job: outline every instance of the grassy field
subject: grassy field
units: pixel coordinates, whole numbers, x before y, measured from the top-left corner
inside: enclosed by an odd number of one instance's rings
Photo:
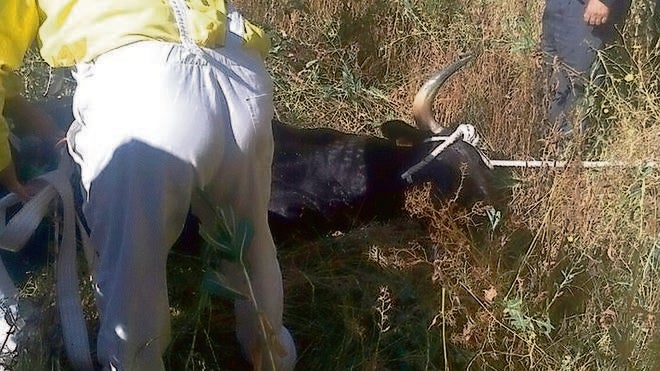
[[[510,170],[508,203],[497,220],[489,220],[479,208],[463,210],[450,202],[431,203],[426,186],[409,192],[407,206],[411,218],[384,224],[375,224],[309,241],[279,246],[285,284],[285,321],[298,341],[299,370],[411,370],[432,369],[657,370],[660,366],[660,335],[657,324],[660,307],[660,172],[642,167],[587,170],[571,165],[565,169]],[[378,123],[394,117],[410,121],[413,95],[428,74],[468,52],[477,57],[445,85],[436,101],[437,119],[450,125],[469,121],[480,131],[484,148],[495,158],[554,159],[561,155],[544,128],[545,83],[539,46],[542,1],[368,0],[359,1],[239,0],[236,6],[270,33],[274,46],[267,62],[276,86],[276,116],[282,121],[303,126],[327,126],[350,132],[378,134]],[[660,20],[650,18],[651,1],[637,0],[621,33],[621,40],[598,56],[604,68],[605,85],[593,87],[584,108],[592,125],[564,155],[569,159],[639,161],[660,159]],[[199,292],[199,258],[175,253],[170,260],[174,340],[166,358],[171,370],[245,369],[232,335],[231,305],[223,299],[210,299]],[[39,61],[32,61],[29,89],[38,96]],[[67,368],[57,354],[44,362]]]

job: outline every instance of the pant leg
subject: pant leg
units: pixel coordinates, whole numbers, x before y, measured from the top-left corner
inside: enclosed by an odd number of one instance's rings
[[[95,286],[97,290],[97,301],[101,323],[98,336],[98,359],[102,365],[111,364],[119,369],[144,370],[164,370],[162,358],[170,339],[169,306],[167,290],[166,267],[169,248],[175,241],[183,226],[187,213],[193,182],[193,169],[189,164],[166,152],[156,149],[138,141],[132,141],[121,145],[115,150],[111,160],[94,180],[85,209],[85,213],[91,232],[91,239],[98,248],[99,257],[95,277]]]
[[[546,64],[551,72],[549,78],[550,103],[548,110],[548,119],[551,125],[558,127],[561,131],[566,132],[571,131],[573,119],[569,116],[578,99],[582,98],[589,76],[589,72],[597,56],[597,51],[601,49],[604,43],[604,39],[609,33],[600,28],[595,30],[592,26],[587,25],[583,18],[585,4],[577,0],[547,0],[542,22],[542,46]]]
[[[257,368],[270,369],[274,360],[277,370],[291,370],[295,364],[296,354],[292,338],[282,322],[283,310],[283,293],[282,280],[275,247],[268,224],[268,205],[270,197],[271,169],[274,147],[271,123],[273,113],[272,84],[261,59],[241,48],[225,48],[217,51],[210,51],[211,55],[225,66],[233,65],[226,60],[239,61],[244,68],[238,69],[219,67],[217,80],[223,91],[229,109],[227,118],[234,142],[226,146],[223,163],[203,189],[206,197],[212,204],[229,205],[238,218],[247,218],[251,222],[254,232],[253,238],[247,249],[246,260],[250,279],[251,291],[247,286],[242,267],[237,263],[224,262],[223,272],[233,286],[241,288],[244,293],[253,292],[256,304],[250,300],[236,300],[235,305],[237,336],[244,353]],[[217,221],[205,203],[193,201],[193,212],[199,217],[203,228],[211,229]],[[269,355],[268,349],[273,350],[273,359]],[[267,339],[262,338],[265,328]]]

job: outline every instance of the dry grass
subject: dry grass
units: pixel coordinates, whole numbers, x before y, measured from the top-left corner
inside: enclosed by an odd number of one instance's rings
[[[451,203],[431,204],[425,187],[409,192],[407,208],[415,221],[403,220],[280,247],[286,294],[285,318],[298,342],[301,370],[372,369],[611,369],[652,370],[660,367],[660,337],[657,327],[660,298],[659,170],[641,168],[590,170],[572,166],[566,169],[512,170],[511,197],[497,224],[489,222],[482,204],[466,211]],[[409,120],[413,94],[428,74],[468,51],[478,57],[449,82],[437,99],[438,120],[449,124],[466,121],[476,125],[488,150],[502,158],[555,158],[558,150],[544,136],[543,121],[545,101],[538,45],[542,2],[425,0],[305,1],[240,0],[235,2],[257,23],[265,26],[275,42],[268,64],[276,83],[276,115],[283,121],[306,126],[328,126],[351,132],[375,133],[379,123],[394,116]],[[588,109],[593,126],[567,156],[632,161],[660,159],[660,57],[657,27],[649,17],[650,1],[637,1],[622,35],[623,42],[605,51],[600,58],[606,70],[604,86],[594,87]],[[246,367],[233,343],[230,305],[221,300],[199,300],[199,259],[174,254],[171,267],[174,327],[177,334],[166,360],[172,369],[238,369]]]
[[[409,210],[428,224],[428,230],[385,248],[371,238],[362,243],[335,238],[325,242],[359,250],[338,263],[335,250],[326,248],[323,260],[333,262],[331,272],[318,272],[306,262],[289,265],[287,280],[292,325],[316,319],[324,328],[339,328],[343,339],[307,351],[305,339],[319,336],[313,329],[297,328],[303,341],[302,368],[385,368],[441,368],[446,360],[453,368],[494,369],[654,369],[659,344],[654,321],[658,311],[658,172],[646,169],[585,170],[574,166],[563,170],[514,170],[511,200],[498,227],[491,228],[480,209],[461,211],[454,205],[430,205],[423,189],[410,195]],[[478,56],[442,90],[436,102],[437,118],[448,125],[466,120],[478,127],[489,150],[505,158],[555,158],[559,151],[544,137],[544,78],[538,44],[542,3],[496,2],[365,1],[349,3],[291,2],[273,9],[245,0],[240,6],[254,10],[253,17],[272,27],[277,52],[270,61],[278,86],[278,115],[285,121],[313,126],[330,126],[349,132],[372,132],[379,122],[395,116],[410,120],[410,101],[426,75],[467,51]],[[569,154],[569,158],[639,160],[658,159],[658,147],[658,53],[640,31],[649,27],[646,3],[638,2],[623,32],[624,43],[607,50],[601,57],[607,72],[606,84],[591,94],[592,129]],[[354,301],[349,312],[345,301],[357,295],[378,300],[381,286],[386,288],[393,310],[414,311],[424,308],[424,315],[392,321],[387,325],[415,342],[377,337],[378,323],[355,333],[355,312],[365,311],[363,319],[378,317],[371,302]],[[307,284],[315,288],[317,280],[335,273],[338,281],[355,280],[349,287],[338,285],[316,306],[297,302],[300,285],[290,277],[303,270]],[[401,306],[407,291],[392,284],[392,268],[408,280],[412,274],[425,274],[428,282],[415,288],[416,309]],[[422,357],[417,362],[408,357],[372,353],[385,344]],[[284,261],[308,254],[306,244],[294,253],[283,249]],[[394,225],[376,227],[390,239],[400,234]],[[323,320],[329,305],[336,311],[333,321]],[[361,270],[346,277],[344,271],[357,264]],[[355,341],[361,345],[358,354],[347,353]],[[363,260],[365,251],[370,252],[371,265]],[[425,343],[419,331],[425,326]]]

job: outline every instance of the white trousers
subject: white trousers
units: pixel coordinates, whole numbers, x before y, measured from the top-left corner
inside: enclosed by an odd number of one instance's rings
[[[275,364],[281,369],[292,369],[295,362],[295,349],[288,331],[282,326],[283,294],[281,274],[267,220],[273,150],[271,122],[273,112],[272,82],[260,58],[245,48],[231,43],[217,50],[206,50],[209,58],[200,58],[178,44],[149,41],[128,45],[104,54],[92,63],[77,66],[76,78],[78,86],[74,99],[74,114],[77,120],[68,132],[69,151],[79,165],[86,198],[84,210],[98,258],[94,274],[100,318],[98,341],[98,359],[102,366],[136,370],[163,370],[162,356],[170,340],[169,310],[166,276],[166,263],[169,250],[181,231],[191,203],[193,211],[210,231],[215,220],[208,209],[196,204],[194,194],[199,189],[216,205],[228,205],[238,216],[250,219],[255,232],[247,254],[251,281],[260,312],[272,327],[280,352]],[[246,355],[269,369],[256,311],[250,301],[238,300],[236,304],[237,336]],[[223,269],[232,285],[246,287],[240,268],[228,263]]]

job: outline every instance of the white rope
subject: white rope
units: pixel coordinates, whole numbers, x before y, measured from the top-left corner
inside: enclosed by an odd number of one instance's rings
[[[638,162],[610,161],[583,161],[575,162],[551,160],[489,160],[489,163],[494,167],[509,167],[532,168],[548,167],[553,168],[560,168],[565,167],[571,163],[579,164],[581,167],[593,169],[615,167],[632,167],[653,168],[658,168],[658,164],[656,161]]]
[[[93,366],[79,291],[76,258],[76,223],[80,224],[76,212],[70,180],[73,170],[73,166],[70,158],[63,150],[58,168],[37,178],[50,183],[33,197],[6,223],[0,223],[0,248],[16,252],[23,248],[42,220],[56,206],[59,198],[63,218],[62,241],[54,240],[58,251],[56,293],[66,351],[73,366],[76,370],[93,370]],[[16,289],[3,264],[0,260],[0,292],[12,305],[16,300]],[[13,193],[0,199],[0,214],[4,220],[8,209],[22,203]],[[86,255],[91,256],[89,246],[85,246]],[[81,228],[81,234],[86,235],[85,230]],[[83,243],[87,242],[88,238],[83,238]],[[92,265],[91,259],[88,264]]]
[[[461,124],[457,128],[450,136],[433,136],[424,140],[424,142],[443,142],[437,146],[426,156],[419,162],[411,167],[400,176],[409,183],[412,183],[412,176],[431,162],[444,150],[459,140],[462,140],[473,147],[479,154],[484,164],[491,169],[495,167],[546,168],[562,168],[572,164],[578,164],[584,168],[593,169],[615,167],[627,167],[658,168],[658,162],[654,161],[638,162],[612,161],[584,161],[574,162],[562,160],[490,160],[478,146],[479,138],[474,127],[469,124]]]
[[[84,317],[79,289],[80,285],[78,281],[76,251],[76,234],[77,216],[75,207],[73,191],[70,182],[70,178],[73,172],[72,160],[66,155],[60,159],[59,171],[48,173],[43,176],[56,190],[62,204],[62,235],[56,267],[56,298],[61,319],[63,336],[69,359],[77,370],[94,370],[90,352],[88,333]],[[84,228],[80,234],[86,234]],[[91,268],[92,261],[87,261]]]
[[[412,183],[412,175],[420,170],[433,160],[443,151],[452,144],[459,140],[463,140],[469,143],[474,143],[475,149],[479,139],[474,127],[469,124],[460,124],[457,128],[451,135],[445,137],[443,136],[438,136],[429,138],[425,141],[444,141],[437,146],[426,156],[419,162],[411,167],[400,176],[404,179],[409,183]]]

